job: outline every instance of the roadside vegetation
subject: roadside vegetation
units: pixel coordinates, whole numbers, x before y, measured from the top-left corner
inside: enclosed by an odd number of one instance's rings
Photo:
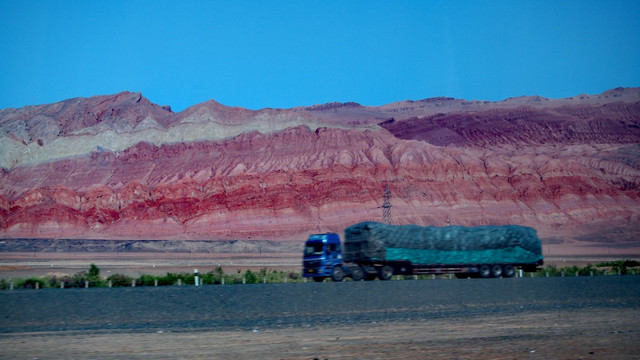
[[[534,276],[541,277],[550,276],[591,276],[614,275],[636,275],[640,274],[640,262],[631,260],[616,260],[618,261],[604,262],[593,265],[589,264],[582,267],[577,266],[563,267],[557,267],[553,265],[547,266],[535,273]]]
[[[50,276],[8,279],[0,279],[0,290],[11,289],[72,288],[101,287],[161,286],[195,285],[195,273],[168,273],[164,275],[154,275],[144,274],[137,277],[133,277],[122,274],[114,274],[107,277],[102,276],[100,270],[95,264],[91,264],[88,270],[74,274],[60,277]],[[234,273],[227,274],[220,266],[210,272],[198,274],[199,285],[219,285],[299,282],[305,281],[300,272],[291,272],[272,270],[264,268],[257,272],[249,269],[244,272],[238,270]],[[629,260],[619,260],[600,263],[595,265],[559,267],[554,265],[546,266],[535,273],[524,273],[526,277],[594,276],[617,275],[640,275],[640,262]],[[417,279],[443,279],[456,277],[446,275],[419,275]],[[396,276],[393,279],[403,279],[406,277]],[[415,278],[410,276],[406,279]]]
[[[164,275],[153,275],[145,274],[135,277],[122,274],[114,274],[107,277],[101,276],[100,270],[95,264],[91,264],[88,270],[71,275],[59,277],[53,276],[7,279],[0,279],[0,289],[25,289],[48,288],[70,288],[152,286],[195,285],[195,273],[168,273]],[[259,271],[246,270],[245,272],[225,273],[221,267],[217,267],[216,269],[206,273],[198,274],[199,285],[245,284],[268,283],[303,282],[302,273],[271,270],[264,268]]]

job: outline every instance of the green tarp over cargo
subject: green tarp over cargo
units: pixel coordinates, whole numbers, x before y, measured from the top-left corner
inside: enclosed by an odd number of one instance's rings
[[[348,227],[345,231],[344,256],[345,262],[371,261],[410,261],[415,264],[440,264],[444,265],[496,263],[525,264],[535,263],[542,259],[541,244],[534,228],[515,225],[466,227],[460,226],[436,227],[430,226],[424,227],[416,225],[390,225],[374,222],[365,222]]]

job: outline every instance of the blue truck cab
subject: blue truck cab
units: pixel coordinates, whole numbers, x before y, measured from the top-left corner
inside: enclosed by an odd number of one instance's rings
[[[334,233],[328,233],[324,234],[315,234],[310,236],[305,243],[303,258],[303,276],[307,278],[312,278],[318,282],[322,282],[325,278],[330,277],[335,281],[341,281],[344,276],[345,270],[342,264],[342,250],[339,235]]]

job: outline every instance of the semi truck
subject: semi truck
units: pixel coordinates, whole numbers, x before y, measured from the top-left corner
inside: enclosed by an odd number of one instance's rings
[[[313,234],[305,242],[303,258],[303,276],[320,282],[330,277],[333,281],[341,281],[347,277],[355,281],[380,279],[389,280],[393,275],[454,274],[459,278],[482,278],[513,277],[518,269],[528,272],[535,272],[543,263],[541,244],[535,229],[519,225],[485,226],[468,227],[460,226],[448,226],[444,227],[409,225],[389,225],[376,222],[364,222],[346,228],[342,245],[339,235],[334,233]]]

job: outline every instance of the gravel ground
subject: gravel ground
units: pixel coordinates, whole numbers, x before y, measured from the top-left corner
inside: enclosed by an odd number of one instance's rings
[[[270,284],[187,287],[16,290],[0,292],[0,358],[293,358],[310,359],[361,358],[490,358],[627,359],[640,358],[640,276],[609,276],[602,277],[527,278],[515,279],[394,281],[389,282]]]

